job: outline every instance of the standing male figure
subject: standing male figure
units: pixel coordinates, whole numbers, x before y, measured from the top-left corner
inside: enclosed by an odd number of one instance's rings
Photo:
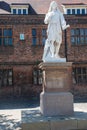
[[[55,58],[59,58],[59,52],[60,46],[62,42],[62,30],[64,30],[68,27],[70,26],[65,24],[67,23],[66,22],[63,15],[60,11],[56,2],[54,1],[52,1],[49,8],[48,12],[45,17],[44,23],[47,24],[48,24],[47,33],[47,38],[44,49],[43,58],[43,60],[44,62],[46,57],[48,57],[46,56],[50,54],[50,57]]]

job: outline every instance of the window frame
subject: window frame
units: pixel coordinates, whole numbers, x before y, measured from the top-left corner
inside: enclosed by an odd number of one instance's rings
[[[67,8],[66,10],[66,14],[69,15],[85,15],[86,13],[86,8]],[[78,13],[78,9],[80,12],[81,13]],[[74,9],[74,14],[73,12]],[[84,9],[84,13],[83,11]],[[69,12],[68,13],[68,11],[69,11]]]
[[[40,69],[35,68],[33,71],[33,85],[42,85],[42,81],[40,80],[44,80],[42,78],[42,70]]]
[[[79,7],[76,11],[76,14],[79,15],[81,14],[81,9]],[[78,12],[79,9],[79,14]]]
[[[1,42],[0,46],[12,46],[13,45],[13,30],[12,29],[10,26],[9,28],[0,28],[1,31],[2,31],[2,36],[0,36],[0,38],[3,41]],[[4,42],[6,40],[7,43],[5,44],[5,42]],[[7,34],[5,34],[7,32]],[[9,42],[10,40],[11,42]],[[6,32],[3,31],[6,31]],[[11,33],[11,36],[10,33]],[[10,31],[11,31],[11,32]],[[9,32],[9,33],[8,33]],[[5,35],[4,34],[5,34]],[[6,39],[7,39],[7,40]],[[11,44],[10,44],[11,43]]]
[[[28,8],[12,8],[11,11],[12,14],[17,15],[27,15],[28,13]],[[25,10],[26,13],[24,13]],[[20,14],[19,12],[20,9]],[[15,9],[15,13],[14,11]]]
[[[37,45],[37,29],[36,28],[32,28],[32,45],[35,46]]]
[[[70,15],[71,13],[71,9],[67,9],[67,14]]]
[[[71,45],[87,45],[87,28],[72,28],[70,34],[71,32]],[[83,35],[82,33],[83,30]],[[81,32],[81,30],[82,30],[82,31]],[[73,41],[74,41],[74,42],[73,43]]]
[[[48,29],[44,28],[42,30],[42,45],[45,45],[45,42],[47,38],[47,30]]]
[[[73,73],[74,83],[77,84],[87,84],[87,67],[83,67],[85,66],[81,67],[74,67],[73,69]],[[84,70],[85,70],[85,71],[84,72]]]
[[[13,86],[13,69],[0,69],[0,87],[4,87]],[[10,72],[10,73],[9,74],[9,72]],[[10,82],[11,82],[11,83],[10,84]]]
[[[73,8],[72,11],[72,15],[75,15],[76,13],[76,9]],[[73,13],[73,11],[74,11],[74,12]]]
[[[15,8],[13,9],[12,10],[12,14],[15,14],[13,15],[17,14],[17,9]],[[14,11],[15,9],[15,13]]]
[[[84,8],[81,9],[81,14],[84,15],[86,14],[86,9]],[[83,14],[83,9],[85,12]]]
[[[26,15],[27,14],[27,9],[24,8],[23,11],[23,15]],[[26,13],[24,13],[24,9],[26,12]]]
[[[20,8],[18,8],[18,15],[21,15],[22,13],[22,9]]]

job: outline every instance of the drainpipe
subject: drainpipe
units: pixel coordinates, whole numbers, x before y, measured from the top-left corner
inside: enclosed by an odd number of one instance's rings
[[[65,48],[65,53],[66,63],[67,61],[67,32],[68,31],[64,30],[64,36]]]

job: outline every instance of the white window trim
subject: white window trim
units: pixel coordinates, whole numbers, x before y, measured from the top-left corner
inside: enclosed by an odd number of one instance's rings
[[[82,9],[85,9],[85,14],[87,14],[86,12],[86,8],[82,8],[81,11],[81,15],[82,13]]]
[[[11,14],[13,14],[13,9],[11,7]]]
[[[26,11],[26,14],[28,14],[28,9],[27,8],[23,8],[22,11],[22,15],[23,13],[23,9],[27,10]]]
[[[74,9],[75,11],[75,15],[77,10],[77,9],[73,8],[71,9],[71,13],[72,15],[72,10]]]
[[[86,8],[67,8],[66,10],[66,14],[67,14],[67,10],[70,9],[71,14],[70,12],[71,15],[72,13],[72,9],[75,9],[75,14],[77,14],[77,9],[80,9],[80,14],[82,14],[82,9],[85,9],[85,14],[87,14],[86,10],[87,10]]]
[[[69,8],[66,9],[66,13],[67,15],[67,10],[70,9],[70,12],[72,12],[70,8]],[[70,13],[70,14],[71,14],[72,13]]]
[[[13,9],[16,9],[16,14],[18,14],[18,9],[21,9],[21,14],[23,14],[23,9],[26,9],[26,16],[28,13],[28,9],[26,8],[12,8],[11,10],[11,14],[13,14]]]
[[[82,11],[81,12],[81,8],[77,8],[76,10],[76,14],[77,14],[77,10],[80,9],[80,15]]]

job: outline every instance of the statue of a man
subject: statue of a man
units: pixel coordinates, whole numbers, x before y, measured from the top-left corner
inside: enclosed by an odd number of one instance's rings
[[[67,23],[66,22],[63,15],[60,11],[56,2],[54,1],[52,1],[49,8],[48,12],[45,17],[44,23],[47,24],[48,24],[47,33],[47,38],[45,44],[43,57],[43,61],[45,61],[45,58],[49,55],[51,56],[49,57],[55,58],[59,58],[59,52],[60,46],[62,42],[62,30],[64,30],[68,27],[70,26],[65,24]]]

